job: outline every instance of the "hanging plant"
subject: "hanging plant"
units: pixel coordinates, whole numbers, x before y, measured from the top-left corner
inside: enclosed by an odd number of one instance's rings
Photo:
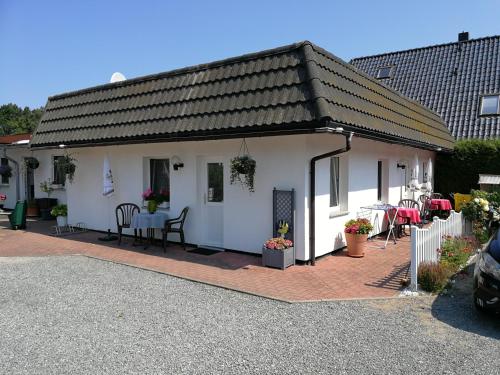
[[[9,178],[12,177],[12,167],[9,165],[0,165],[0,175],[3,177]]]
[[[74,174],[76,170],[76,166],[74,162],[77,161],[70,154],[66,154],[61,158],[57,159],[56,164],[56,166],[60,172],[62,174],[67,176],[70,183],[72,183],[73,182]]]
[[[39,162],[37,158],[33,157],[29,157],[25,159],[25,164],[26,168],[31,169],[33,170],[38,168],[39,166]]]
[[[238,182],[247,187],[250,192],[254,192],[254,179],[256,167],[256,162],[249,154],[245,139],[244,139],[240,148],[239,155],[231,160],[230,181],[231,184]]]

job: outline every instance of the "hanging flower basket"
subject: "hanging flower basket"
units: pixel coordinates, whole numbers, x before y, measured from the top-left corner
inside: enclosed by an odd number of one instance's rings
[[[69,154],[65,154],[64,157],[57,159],[56,164],[56,166],[60,172],[62,174],[67,176],[70,183],[72,183],[73,182],[74,174],[76,170],[76,166],[74,162],[77,161]]]
[[[231,160],[230,177],[230,183],[234,184],[238,182],[247,187],[250,192],[254,192],[254,180],[256,167],[256,163],[254,159],[249,155],[248,148],[244,139],[240,148],[239,155]]]
[[[12,167],[8,165],[1,165],[0,168],[0,176],[8,178],[12,177]]]
[[[34,170],[38,168],[39,166],[39,162],[37,158],[33,157],[29,157],[25,159],[25,164],[26,168]]]

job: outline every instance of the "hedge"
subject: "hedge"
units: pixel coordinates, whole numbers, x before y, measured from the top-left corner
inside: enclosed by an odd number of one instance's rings
[[[454,192],[465,193],[469,193],[471,189],[478,189],[478,184],[479,174],[493,174],[500,175],[500,140],[464,140],[456,142],[453,154],[438,154],[436,158],[435,179],[435,190],[442,193],[449,193]]]

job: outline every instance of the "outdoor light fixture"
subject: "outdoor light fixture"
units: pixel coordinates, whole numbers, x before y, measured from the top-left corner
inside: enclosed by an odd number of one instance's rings
[[[64,144],[59,144],[59,148],[63,149],[64,148],[67,146]]]
[[[173,169],[176,171],[180,169],[178,168],[183,168],[184,166],[184,164],[181,159],[177,156],[173,156],[172,159],[173,165]]]
[[[435,151],[439,151],[438,152],[443,150],[441,149],[443,148],[439,147],[435,149],[437,150]]]
[[[336,127],[335,130],[335,132],[340,133],[341,133],[345,130],[344,129],[343,127]]]
[[[404,164],[397,163],[397,168],[405,169],[406,167],[406,165]]]

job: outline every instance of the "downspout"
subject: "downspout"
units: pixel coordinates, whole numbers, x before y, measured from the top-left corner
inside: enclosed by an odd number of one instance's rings
[[[315,132],[321,133],[340,134],[345,135],[346,145],[344,148],[337,149],[314,157],[310,160],[310,178],[309,195],[310,199],[309,220],[309,242],[310,264],[314,267],[316,258],[315,245],[315,197],[316,191],[315,187],[316,169],[316,162],[319,160],[347,152],[351,149],[351,143],[354,132],[345,133],[342,127],[334,128],[328,127],[324,127],[316,130]]]
[[[16,178],[16,202],[20,200],[20,181],[19,164],[17,161],[11,158],[7,155],[7,150],[4,146],[3,151],[3,157],[5,158],[13,164]]]

